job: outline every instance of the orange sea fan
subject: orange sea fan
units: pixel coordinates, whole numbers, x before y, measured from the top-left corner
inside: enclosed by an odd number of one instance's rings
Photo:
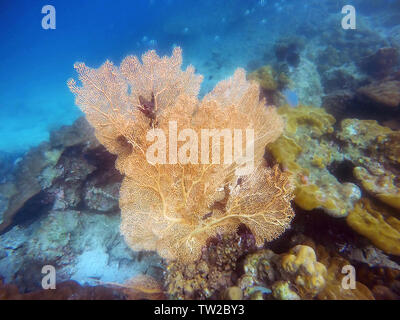
[[[118,69],[108,62],[96,71],[81,64],[76,65],[83,86],[78,88],[74,80],[69,80],[69,86],[76,95],[76,101],[95,129],[97,138],[111,152],[118,155],[116,166],[124,176],[120,192],[121,231],[130,247],[135,250],[156,250],[163,258],[185,262],[196,260],[200,256],[202,248],[209,238],[218,234],[236,232],[237,227],[244,222],[253,233],[258,245],[277,237],[288,227],[293,216],[291,205],[292,189],[287,173],[282,172],[278,167],[270,168],[265,167],[263,157],[266,144],[276,140],[283,131],[284,122],[273,107],[266,107],[264,100],[259,100],[259,88],[256,83],[247,81],[244,70],[238,69],[230,79],[221,82],[199,102],[197,95],[202,77],[195,75],[192,66],[185,71],[180,70],[182,61],[181,50],[175,47],[172,57],[159,58],[153,50],[142,56],[142,63],[135,57],[127,57]],[[191,133],[176,141],[178,153],[170,144],[166,143],[164,152],[158,150],[157,157],[168,159],[167,163],[149,161],[148,152],[155,144],[149,137],[165,132],[164,140],[169,142],[174,138],[171,132],[171,125],[177,133]],[[247,151],[242,154],[233,149],[234,161],[225,161],[233,152],[227,147],[232,136],[238,132],[247,138],[248,133],[251,129],[255,137],[249,144],[255,155],[246,159]],[[203,142],[204,128],[227,134]],[[209,152],[215,151],[211,157],[200,152],[205,145]],[[253,169],[246,173],[242,170],[250,165]],[[163,139],[158,135],[157,143],[162,143]],[[216,153],[220,161],[213,161]],[[202,156],[194,157],[198,152]]]

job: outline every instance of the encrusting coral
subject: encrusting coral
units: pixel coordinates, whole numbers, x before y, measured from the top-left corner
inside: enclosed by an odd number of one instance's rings
[[[247,82],[244,70],[238,69],[232,78],[221,82],[199,102],[197,96],[202,78],[194,74],[194,68],[190,66],[185,71],[181,71],[182,57],[181,48],[175,48],[172,57],[158,57],[153,50],[142,55],[142,64],[137,57],[127,56],[119,68],[108,61],[98,69],[90,69],[82,63],[75,64],[82,86],[78,87],[72,78],[67,84],[76,96],[76,104],[80,107],[95,130],[96,137],[112,153],[117,155],[116,167],[125,176],[120,191],[120,205],[122,217],[121,231],[130,247],[135,250],[156,250],[164,259],[191,262],[200,257],[202,248],[208,239],[219,234],[233,234],[240,224],[245,224],[252,232],[258,246],[277,237],[288,227],[293,216],[291,205],[292,191],[289,173],[283,172],[276,166],[272,168],[264,166],[264,151],[267,144],[276,140],[282,132],[284,123],[273,107],[266,107],[264,100],[259,101],[259,86],[254,82]],[[248,129],[253,129],[255,139],[246,145],[246,151],[254,149],[254,157],[244,157],[242,151],[234,149],[235,161],[227,161],[233,155],[228,148],[232,133],[245,132],[248,139]],[[216,140],[206,141],[206,161],[199,163],[196,154],[199,149],[197,139],[207,127],[215,130],[224,136],[224,154]],[[175,148],[171,142],[174,138],[170,128],[178,137]],[[214,158],[223,155],[224,163],[218,163]],[[244,170],[250,165],[254,165],[254,169],[244,174]],[[209,149],[215,153],[210,164]],[[231,130],[227,137],[224,133],[226,129]],[[148,161],[150,153],[153,157]]]
[[[263,299],[265,294],[272,293],[272,298],[280,300],[288,300],[311,299],[324,289],[326,282],[327,272],[326,268],[322,263],[318,262],[314,251],[311,247],[304,245],[297,245],[288,252],[279,255],[270,250],[261,250],[246,256],[243,263],[244,274],[238,279],[238,285],[243,291],[245,298],[256,299]]]
[[[237,281],[237,285],[242,291],[244,299],[261,300],[298,300],[302,299],[335,300],[373,300],[374,296],[366,285],[356,280],[354,289],[342,286],[343,278],[347,275],[342,271],[344,266],[349,266],[351,263],[335,252],[321,245],[317,245],[310,239],[304,238],[306,244],[302,241],[287,252],[278,255],[271,250],[263,249],[247,255],[243,262],[243,273]]]
[[[400,220],[391,215],[388,211],[373,204],[370,200],[365,198],[359,201],[353,210],[346,219],[351,228],[352,228],[362,235],[369,239],[375,246],[383,250],[387,253],[395,255],[400,255]]]
[[[400,209],[400,187],[398,178],[400,172],[399,168],[400,156],[400,136],[398,131],[394,131],[389,128],[379,125],[377,121],[371,120],[346,119],[341,122],[341,130],[337,137],[346,144],[343,149],[349,159],[354,163],[355,167],[353,173],[355,177],[369,194],[377,198],[381,201],[396,209]]]
[[[285,133],[267,147],[276,161],[295,175],[296,188],[295,193],[295,203],[304,210],[322,209],[331,216],[338,217],[345,217],[362,194],[359,189],[354,183],[340,183],[336,177],[329,170],[329,166],[336,162],[339,163],[343,161],[344,157],[339,147],[332,142],[335,119],[322,108],[302,105],[296,108],[285,106],[278,108],[278,113],[282,115],[286,121]]]

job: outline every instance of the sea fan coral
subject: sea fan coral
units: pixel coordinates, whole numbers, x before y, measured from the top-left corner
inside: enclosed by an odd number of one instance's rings
[[[142,63],[135,57],[126,57],[118,69],[109,61],[95,71],[78,62],[75,66],[82,84],[79,88],[73,79],[68,84],[72,92],[76,94],[76,102],[94,128],[99,141],[111,152],[118,156],[116,166],[124,176],[120,192],[120,205],[122,217],[121,231],[130,247],[135,250],[156,250],[165,259],[186,262],[199,258],[202,248],[210,237],[223,233],[233,233],[242,222],[253,232],[258,246],[277,237],[288,227],[293,216],[291,205],[292,189],[288,174],[277,167],[268,168],[263,165],[264,146],[278,138],[282,132],[284,124],[274,108],[265,106],[265,100],[259,101],[259,84],[247,81],[244,70],[238,69],[232,78],[221,82],[199,102],[197,96],[202,77],[195,75],[193,67],[189,66],[185,72],[181,70],[182,57],[180,48],[175,48],[172,57],[159,58],[153,50],[142,55]],[[246,135],[245,152],[241,149]]]

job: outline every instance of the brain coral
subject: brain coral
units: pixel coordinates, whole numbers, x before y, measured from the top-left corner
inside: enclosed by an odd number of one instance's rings
[[[259,87],[256,83],[247,81],[244,70],[238,69],[232,78],[218,83],[215,88],[200,101],[197,97],[202,77],[194,74],[194,68],[189,66],[185,71],[181,71],[182,57],[180,48],[175,48],[171,57],[159,57],[152,50],[142,56],[142,62],[136,57],[126,57],[119,68],[108,61],[98,69],[90,69],[82,63],[75,64],[82,86],[78,87],[74,80],[69,80],[68,85],[76,97],[76,103],[86,115],[87,119],[95,129],[96,136],[107,149],[118,156],[116,166],[124,176],[119,201],[122,216],[121,231],[130,247],[135,250],[156,250],[164,259],[188,262],[199,258],[202,248],[210,237],[223,233],[227,234],[235,232],[239,224],[244,224],[253,232],[258,246],[277,237],[288,227],[293,216],[291,205],[292,189],[288,174],[277,167],[271,168],[265,167],[263,158],[265,146],[279,137],[283,129],[283,121],[274,108],[265,106],[265,100],[259,100]],[[172,123],[178,133],[196,132],[198,138],[204,128],[245,132],[248,128],[254,130],[254,140],[249,144],[254,151],[254,159],[245,159],[242,153],[234,155],[241,161],[225,162],[226,150],[215,149],[217,154],[225,156],[223,163],[205,161],[200,164],[191,156],[199,149],[189,146],[188,136],[180,134],[177,142],[180,162],[174,154],[174,148],[168,144],[163,152],[161,147],[155,155],[170,159],[166,165],[156,161],[149,161],[145,154],[154,146],[152,137],[162,144],[161,133],[165,133],[167,142],[174,137],[169,132]],[[244,176],[237,176],[237,170],[247,165],[252,160],[255,169]],[[208,141],[208,150],[214,150],[218,142]]]

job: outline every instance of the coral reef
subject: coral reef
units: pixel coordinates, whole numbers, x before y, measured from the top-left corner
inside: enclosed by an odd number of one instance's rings
[[[375,300],[373,295],[369,288],[362,283],[358,281],[355,282],[355,289],[345,289],[342,284],[342,282],[344,275],[342,272],[344,266],[348,266],[349,262],[344,259],[340,257],[329,257],[327,261],[324,262],[326,266],[327,270],[326,286],[320,293],[319,291],[317,298],[320,300]]]
[[[296,178],[295,203],[301,208],[305,210],[321,209],[330,215],[336,217],[344,217],[348,215],[347,222],[352,229],[369,239],[373,244],[387,253],[399,255],[398,213],[394,212],[400,208],[399,167],[399,133],[381,125],[373,120],[346,119],[342,121],[340,130],[334,132],[333,125],[336,120],[322,109],[301,106],[297,108],[282,107],[277,110],[284,118],[287,124],[284,135],[267,147],[275,160],[294,174]],[[345,164],[343,168],[347,167],[347,179],[357,180],[364,191],[394,209],[381,207],[376,209],[367,198],[357,202],[361,197],[361,189],[353,183],[347,182],[342,183],[330,172],[336,172],[331,168]]]
[[[0,222],[0,233],[4,232],[13,222],[15,217],[32,199],[39,198],[41,202],[53,202],[55,197],[62,197],[62,201],[70,202],[70,207],[75,207],[79,202],[76,198],[77,191],[89,173],[94,172],[94,167],[87,162],[82,156],[86,153],[96,149],[99,145],[86,121],[82,117],[75,122],[73,126],[66,126],[58,130],[53,132],[50,138],[50,142],[44,142],[39,146],[30,150],[18,163],[16,168],[12,175],[12,179],[3,184],[0,184],[0,195],[6,199],[7,203],[6,209],[3,213]],[[56,189],[57,182],[64,185],[67,190]],[[81,161],[76,161],[77,156]]]
[[[221,82],[200,101],[196,98],[202,77],[194,75],[194,68],[189,66],[185,72],[181,70],[182,57],[180,48],[175,48],[172,57],[159,58],[153,50],[142,56],[142,64],[137,57],[126,57],[119,69],[109,61],[97,70],[88,68],[82,62],[75,65],[83,86],[79,88],[74,80],[69,80],[69,87],[76,96],[76,101],[95,130],[96,136],[109,151],[117,155],[116,167],[124,176],[120,192],[120,205],[122,217],[121,231],[130,247],[135,250],[156,250],[164,258],[189,263],[199,258],[208,239],[221,233],[235,233],[239,224],[244,223],[254,234],[257,245],[262,245],[264,241],[276,238],[288,227],[293,215],[290,203],[292,196],[289,175],[278,168],[263,167],[264,146],[277,139],[283,128],[283,122],[273,107],[266,108],[264,100],[259,100],[259,85],[246,81],[244,70],[237,70],[232,78]],[[206,162],[199,164],[196,159],[183,157],[183,163],[177,163],[177,159],[171,158],[172,151],[168,149],[169,163],[165,165],[166,158],[158,161],[148,161],[146,155],[152,144],[146,137],[149,133],[157,136],[169,132],[171,122],[175,123],[177,131],[191,129],[199,136],[203,128],[254,130],[254,167],[253,172],[238,179],[235,173],[241,170],[248,160],[230,163],[218,164]]]
[[[16,113],[0,111],[4,126],[0,155],[0,299],[107,299],[344,300],[400,299],[400,26],[400,1],[353,0],[357,13],[357,30],[341,29],[338,14],[344,2],[310,0],[297,6],[296,1],[234,1],[225,7],[207,0],[203,3],[175,5],[151,1],[144,6],[150,11],[162,8],[157,33],[143,25],[142,33],[136,40],[136,51],[157,47],[164,52],[172,43],[173,56],[160,57],[152,50],[141,57],[127,56],[119,67],[108,61],[97,69],[76,62],[79,81],[70,80],[68,84],[86,118],[52,132],[48,141],[22,154],[30,144],[46,138],[47,126],[61,122],[50,120],[65,112],[47,109],[51,103],[30,103],[31,89],[16,99],[21,104]],[[57,269],[57,290],[41,291],[42,267],[47,263]],[[182,51],[176,44],[184,44],[188,61],[195,61],[197,69],[207,77],[201,89],[202,78],[192,66],[182,69]],[[242,143],[229,149],[229,144],[248,129],[254,129],[254,141]],[[355,275],[355,288],[346,288],[346,269]],[[213,130],[206,138],[206,154],[202,155],[203,130]],[[47,115],[45,121],[32,113],[39,111]],[[247,65],[251,73],[234,67]],[[246,157],[254,149],[254,162]],[[26,121],[13,121],[24,114]],[[228,74],[233,74],[232,78],[219,82]]]
[[[240,257],[250,251],[255,250],[255,240],[248,230],[242,228],[241,232],[234,234],[226,235],[212,239],[204,250],[200,259],[189,264],[184,264],[180,262],[173,262],[168,265],[165,274],[166,294],[173,299],[197,299],[218,298],[237,299],[238,295],[242,295],[241,289],[239,294],[237,288],[232,289],[237,268],[237,264]]]
[[[395,208],[400,209],[400,188],[398,184],[399,169],[398,165],[400,156],[399,151],[399,133],[388,128],[380,125],[376,121],[372,120],[344,119],[341,124],[341,130],[338,134],[338,138],[345,142],[344,151],[348,159],[352,161],[355,167],[353,171],[354,175],[360,182],[366,191],[383,202]]]
[[[261,250],[247,256],[244,261],[243,268],[245,273],[238,279],[238,286],[243,290],[245,298],[256,299],[263,298],[265,296],[271,298],[270,293],[272,293],[273,298],[281,300],[289,300],[310,299],[316,296],[325,286],[326,269],[324,265],[317,261],[314,250],[308,246],[298,245],[293,248],[287,253],[280,255],[275,254],[270,250]]]
[[[399,133],[387,127],[383,127],[373,120],[346,119],[341,122],[341,129],[335,132],[333,126],[336,120],[322,109],[304,106],[298,108],[282,107],[278,109],[278,113],[282,115],[286,121],[285,133],[275,142],[269,145],[268,149],[276,161],[296,175],[295,203],[305,210],[321,209],[333,216],[344,217],[353,209],[354,205],[361,197],[361,192],[358,186],[353,183],[348,182],[340,183],[332,172],[333,168],[349,162],[346,166],[352,171],[352,176],[345,178],[358,181],[364,190],[383,202],[396,209],[400,209],[400,192],[398,179],[399,173]]]
[[[296,108],[285,107],[278,108],[278,113],[282,115],[286,121],[285,133],[275,142],[267,147],[277,162],[294,174],[296,178],[295,203],[305,210],[311,210],[319,208],[331,215],[337,217],[345,217],[361,195],[359,188],[351,183],[340,183],[335,176],[331,174],[328,168],[333,162],[343,162],[343,156],[338,145],[332,144],[333,125],[336,120],[323,109],[309,106],[300,106]]]
[[[364,265],[359,267],[357,271],[357,278],[370,288],[376,300],[400,300],[400,272],[398,269],[384,268],[382,267],[370,269]]]
[[[281,257],[281,263],[283,278],[291,279],[291,282],[295,284],[298,289],[300,296],[305,298],[314,296],[324,288],[325,284],[325,279],[327,272],[325,267],[322,263],[318,262],[314,251],[312,248],[305,246],[298,245],[290,250],[289,252]]]
[[[323,300],[327,299],[346,300],[373,300],[374,297],[368,287],[356,280],[356,289],[345,289],[342,285],[342,267],[349,264],[349,262],[337,255],[330,256],[327,250],[322,246],[318,246],[315,252],[312,247],[305,245],[297,245],[287,252],[280,255],[275,254],[270,250],[263,250],[247,256],[244,262],[244,274],[238,279],[238,286],[242,288],[245,298],[252,299],[271,299],[284,300],[317,299]],[[311,245],[316,246],[312,242]]]

